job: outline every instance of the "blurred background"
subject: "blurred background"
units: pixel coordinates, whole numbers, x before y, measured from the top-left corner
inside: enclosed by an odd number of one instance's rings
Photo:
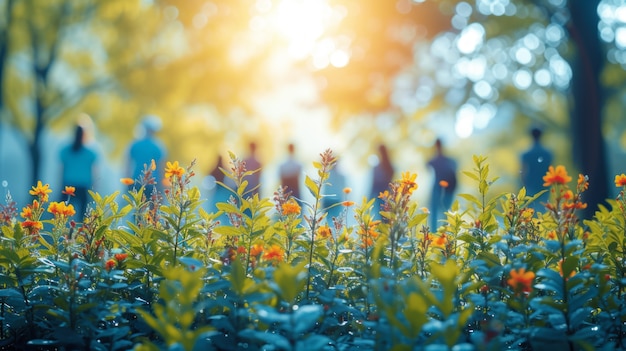
[[[262,167],[262,195],[271,196],[278,186],[278,166],[286,156],[287,144],[294,143],[297,157],[312,176],[310,165],[328,147],[341,157],[340,166],[354,190],[353,200],[367,194],[378,145],[386,144],[398,178],[404,170],[418,173],[417,201],[427,204],[433,173],[426,164],[434,154],[433,143],[440,137],[447,153],[457,161],[461,170],[472,170],[472,155],[487,155],[493,176],[499,176],[494,192],[518,190],[520,183],[520,154],[533,144],[528,131],[536,125],[544,130],[543,144],[554,152],[554,164],[564,164],[574,177],[579,171],[591,177],[587,200],[592,206],[615,194],[613,175],[626,171],[626,83],[626,4],[621,0],[210,0],[0,0],[0,179],[3,197],[9,192],[21,207],[29,199],[28,190],[38,179],[61,191],[59,149],[70,142],[77,120],[87,127],[89,141],[100,153],[95,189],[103,194],[122,189],[119,178],[126,176],[127,147],[142,132],[138,127],[145,114],[159,115],[163,125],[157,135],[165,144],[168,160],[177,160],[186,167],[194,158],[197,186],[210,187],[203,180],[229,150],[245,159],[250,142],[255,142]],[[459,192],[475,192],[470,179],[462,176]]]

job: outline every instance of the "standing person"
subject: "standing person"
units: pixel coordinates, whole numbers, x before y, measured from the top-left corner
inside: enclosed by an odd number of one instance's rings
[[[521,155],[521,181],[526,190],[528,196],[533,196],[543,189],[543,177],[546,173],[553,160],[553,156],[551,152],[543,146],[541,142],[542,130],[534,126],[530,132],[533,141],[533,145]],[[542,203],[548,201],[548,192],[543,194],[530,205],[535,210],[541,209]]]
[[[280,165],[279,169],[280,183],[283,186],[287,186],[287,191],[290,191],[292,196],[296,198],[299,202],[301,200],[300,189],[300,181],[302,170],[302,166],[299,161],[295,157],[295,145],[292,143],[288,143],[288,157],[286,161]]]
[[[210,213],[215,213],[220,210],[216,207],[218,203],[227,203],[231,195],[231,191],[227,189],[224,185],[228,186],[230,188],[235,190],[236,186],[234,181],[230,178],[225,176],[224,172],[220,169],[226,169],[221,155],[217,155],[217,162],[215,166],[210,172],[206,180],[206,185],[209,191],[208,211]],[[217,218],[222,224],[226,224],[228,219],[227,214],[223,214]]]
[[[382,201],[379,197],[379,195],[389,189],[389,185],[392,181],[395,172],[387,147],[383,144],[378,145],[378,163],[374,166],[372,184],[370,191],[370,199],[375,198],[374,207],[374,217],[380,220],[380,206],[382,205]]]
[[[60,159],[62,167],[61,178],[64,186],[74,187],[74,199],[70,198],[69,202],[74,204],[77,218],[82,221],[87,210],[88,196],[88,190],[93,188],[96,171],[96,163],[98,159],[97,153],[90,147],[85,144],[85,128],[78,124],[75,129],[74,138],[72,143],[62,148],[60,152]]]
[[[246,165],[246,170],[255,172],[244,179],[248,181],[248,185],[245,191],[248,192],[249,190],[248,196],[253,196],[260,193],[261,164],[258,158],[256,150],[257,150],[257,146],[255,142],[251,142],[249,145],[249,155],[244,161]]]
[[[444,212],[448,210],[452,203],[457,184],[457,163],[452,159],[444,154],[441,138],[435,141],[435,155],[428,163],[434,172],[434,183],[432,189],[431,198],[430,219],[431,230],[435,231],[437,227],[437,222],[444,217]]]
[[[344,207],[336,204],[343,202],[343,191],[346,186],[346,178],[339,166],[341,165],[338,163],[329,171],[328,185],[324,189],[325,196],[322,199],[322,207],[328,211],[328,219],[339,217]],[[333,207],[329,209],[332,205]]]
[[[162,190],[162,186],[164,163],[166,152],[165,148],[161,141],[157,139],[156,134],[161,128],[161,122],[160,118],[154,115],[148,115],[143,118],[141,124],[143,135],[140,139],[135,140],[130,146],[128,153],[128,172],[135,181],[131,187],[135,189],[139,188],[137,182],[141,180],[144,169],[151,166],[152,160],[154,160],[156,165],[153,175],[155,179],[155,183],[150,186],[146,185],[145,193],[150,194],[155,190]]]

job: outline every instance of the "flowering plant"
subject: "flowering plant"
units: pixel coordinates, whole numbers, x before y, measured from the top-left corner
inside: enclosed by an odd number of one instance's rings
[[[92,203],[82,221],[77,223],[70,184],[63,191],[67,201],[49,202],[50,186],[40,182],[31,188],[32,201],[19,211],[9,194],[0,209],[0,347],[4,349],[47,348],[112,350],[207,349],[222,350],[247,349],[318,350],[334,349],[387,350],[502,350],[567,349],[571,350],[616,349],[625,348],[626,291],[626,175],[616,175],[614,185],[622,190],[590,219],[580,219],[589,180],[580,174],[574,183],[563,166],[550,167],[543,180],[550,199],[535,210],[540,193],[529,197],[524,188],[515,193],[492,195],[490,187],[498,178],[490,175],[486,157],[474,156],[474,169],[463,174],[476,183],[476,193],[460,194],[437,228],[428,227],[428,209],[420,208],[412,195],[418,186],[417,175],[406,171],[380,195],[381,208],[374,208],[374,199],[365,198],[356,206],[347,187],[341,201],[324,208],[330,173],[338,158],[327,149],[314,164],[317,173],[304,181],[313,201],[291,197],[291,189],[280,187],[269,200],[248,187],[248,177],[259,170],[248,170],[244,161],[230,153],[230,168],[222,170],[234,185],[218,184],[231,192],[228,201],[218,204],[216,214],[202,209],[203,195],[192,184],[194,162],[186,168],[169,161],[165,168],[166,186],[162,193],[155,189],[154,164],[146,165],[140,179],[122,179],[123,184],[135,186],[130,191],[103,196],[91,191]],[[340,206],[339,214],[328,209]]]

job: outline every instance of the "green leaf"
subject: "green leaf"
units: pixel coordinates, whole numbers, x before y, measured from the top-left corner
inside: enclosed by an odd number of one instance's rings
[[[319,187],[317,183],[311,178],[307,175],[305,178],[305,185],[310,192],[313,196],[315,199],[319,198]]]
[[[265,343],[265,345],[270,345],[279,350],[291,350],[291,346],[287,338],[281,335],[277,334],[263,332],[250,329],[246,329],[238,333],[239,337],[253,341]]]
[[[246,273],[246,269],[244,265],[239,258],[237,258],[231,262],[231,269],[230,274],[227,278],[230,282],[233,290],[239,297],[243,296],[247,285],[246,282],[247,278]]]
[[[321,305],[300,305],[293,315],[293,321],[294,325],[293,332],[297,334],[306,332],[310,329],[316,324],[318,320],[323,314],[323,309]]]
[[[278,293],[283,299],[290,304],[293,304],[298,294],[302,292],[304,288],[306,280],[306,270],[304,269],[306,262],[301,262],[293,267],[286,263],[281,263],[274,272],[274,280],[279,289]]]

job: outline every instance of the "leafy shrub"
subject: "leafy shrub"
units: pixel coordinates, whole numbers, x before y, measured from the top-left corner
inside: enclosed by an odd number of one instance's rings
[[[0,348],[4,349],[177,350],[540,350],[611,350],[624,348],[626,305],[624,297],[626,264],[626,175],[616,176],[615,184],[623,190],[590,220],[581,220],[576,214],[586,206],[582,199],[588,180],[581,174],[574,184],[563,167],[550,168],[543,181],[550,196],[543,212],[534,212],[532,205],[540,195],[528,196],[523,188],[517,193],[494,195],[489,192],[494,181],[485,158],[474,156],[475,169],[463,173],[476,183],[477,194],[460,194],[438,229],[427,227],[428,212],[411,199],[417,186],[415,174],[405,173],[380,195],[381,208],[373,208],[374,200],[365,198],[357,206],[345,189],[341,214],[331,219],[322,204],[329,175],[337,160],[329,149],[314,164],[318,174],[304,181],[314,201],[291,198],[289,188],[278,188],[272,199],[261,198],[248,188],[246,177],[253,173],[236,155],[230,154],[231,168],[223,171],[233,182],[229,201],[218,204],[217,214],[204,211],[200,191],[191,185],[193,162],[186,170],[176,162],[167,164],[165,193],[146,193],[147,185],[154,184],[154,167],[147,164],[136,190],[104,196],[92,192],[93,204],[81,224],[73,221],[72,188],[66,186],[67,202],[49,202],[50,186],[39,183],[32,188],[33,201],[19,212],[9,195],[0,209],[1,240],[0,253]],[[354,213],[354,222],[347,219],[349,210]]]

